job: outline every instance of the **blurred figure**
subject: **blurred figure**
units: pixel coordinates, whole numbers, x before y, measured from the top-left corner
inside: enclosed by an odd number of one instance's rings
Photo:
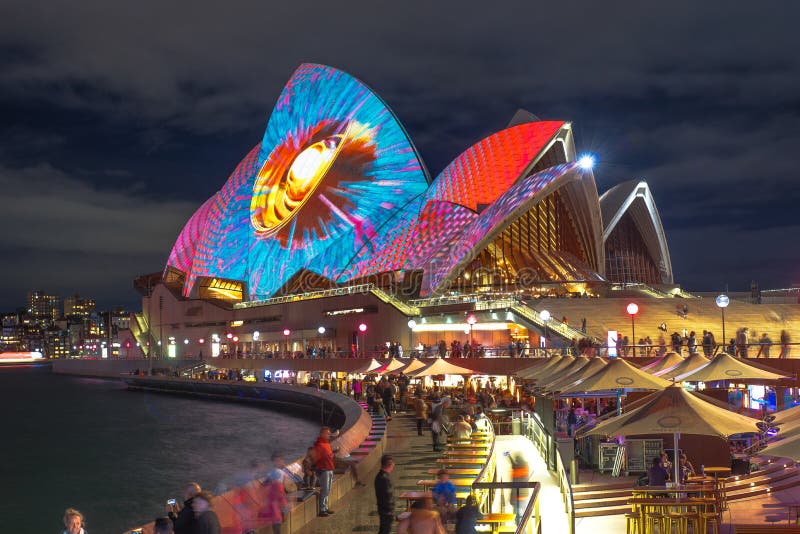
[[[433,447],[433,451],[438,451],[443,450],[446,444],[446,439],[449,431],[450,421],[447,411],[451,403],[450,397],[443,397],[440,402],[433,407],[431,416],[432,420],[431,428]]]
[[[422,431],[423,425],[427,419],[427,415],[428,409],[427,404],[421,395],[417,395],[414,401],[414,408],[416,420],[418,436],[423,436]]]
[[[456,534],[476,534],[476,528],[478,520],[482,519],[483,517],[477,505],[477,501],[474,495],[470,494],[466,499],[465,504],[456,512]]]
[[[458,439],[469,439],[471,435],[472,431],[471,424],[467,423],[463,415],[458,415],[456,421],[452,429],[452,436]]]
[[[160,517],[155,520],[153,534],[172,534],[174,533],[172,521],[167,517]]]
[[[271,524],[273,534],[280,534],[282,525],[288,512],[288,503],[286,497],[283,472],[276,466],[268,474],[264,484],[266,490],[265,499],[265,504],[259,514],[259,518]]]
[[[202,491],[199,484],[192,482],[187,485],[184,495],[184,502],[182,507],[175,505],[167,505],[167,510],[168,516],[172,521],[175,534],[187,534],[191,533],[194,525],[195,519],[194,513],[192,507],[192,501],[195,496]]]
[[[195,522],[192,528],[189,532],[192,534],[221,534],[221,530],[219,520],[217,515],[211,508],[213,496],[210,492],[202,491],[193,497],[192,502],[192,508],[195,514]]]
[[[505,454],[508,456],[511,466],[511,478],[513,482],[529,482],[530,478],[530,470],[529,465],[523,454],[519,450]],[[530,493],[530,489],[511,490],[513,496],[511,500],[513,503],[518,520],[524,512],[528,497]]]
[[[453,515],[453,511],[457,501],[455,486],[449,481],[449,474],[445,468],[438,471],[438,482],[432,488],[432,492],[434,504],[442,517],[447,520]]]
[[[412,505],[409,516],[400,521],[398,528],[398,534],[445,534],[445,529],[442,523],[439,513],[433,509],[433,504],[430,498],[415,501]]]
[[[782,330],[780,336],[781,352],[778,358],[788,358],[790,353],[790,348],[789,344],[791,343],[791,339],[789,334],[786,330]]]
[[[65,511],[63,518],[64,527],[63,534],[85,534],[85,531],[83,527],[84,523],[84,516],[77,510],[70,508]]]
[[[475,431],[487,433],[491,430],[492,426],[491,422],[484,413],[483,408],[479,406],[476,408],[476,412],[473,423]]]

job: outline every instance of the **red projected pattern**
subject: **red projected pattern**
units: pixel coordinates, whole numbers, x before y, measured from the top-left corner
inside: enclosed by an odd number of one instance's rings
[[[426,195],[430,199],[443,200],[459,204],[477,212],[480,205],[490,205],[509,189],[523,174],[534,159],[546,146],[564,124],[562,121],[541,121],[518,125],[498,132],[480,141],[461,154],[443,170],[434,182]]]

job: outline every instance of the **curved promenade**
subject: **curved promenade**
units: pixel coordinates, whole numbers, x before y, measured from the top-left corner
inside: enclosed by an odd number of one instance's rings
[[[198,380],[163,377],[126,376],[121,379],[133,390],[192,395],[244,402],[262,403],[280,409],[290,409],[292,413],[301,413],[308,417],[316,417],[323,425],[341,429],[340,435],[332,442],[332,447],[339,450],[336,457],[345,457],[361,473],[369,472],[375,467],[386,445],[385,421],[371,418],[358,403],[343,395],[307,387],[273,383],[258,383]],[[213,506],[219,517],[224,534],[251,530],[255,532],[271,532],[271,526],[259,523],[252,513],[262,507],[262,494],[259,490],[259,482],[255,481],[215,497]],[[296,492],[286,497],[290,500],[291,511],[285,521],[284,532],[292,533],[299,530],[317,516],[317,495],[305,492]],[[330,496],[332,506],[354,487],[356,481],[351,470],[337,470]],[[285,468],[295,475],[303,476],[299,458]],[[152,523],[141,526],[144,534],[152,533]]]

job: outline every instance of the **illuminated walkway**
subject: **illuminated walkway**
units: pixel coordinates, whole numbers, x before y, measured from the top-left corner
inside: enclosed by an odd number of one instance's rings
[[[530,480],[542,483],[539,499],[539,509],[542,520],[542,533],[552,533],[567,534],[569,530],[568,516],[567,516],[556,476],[548,471],[544,460],[532,442],[524,436],[497,436],[495,447],[497,454],[497,465],[498,479],[509,480],[511,468],[510,463],[504,453],[514,451],[521,451],[528,461],[531,473]]]

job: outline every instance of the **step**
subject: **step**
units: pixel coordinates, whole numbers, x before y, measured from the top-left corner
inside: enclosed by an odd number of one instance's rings
[[[604,516],[613,515],[622,515],[631,511],[631,506],[626,504],[626,505],[599,507],[581,510],[575,509],[575,518]]]
[[[627,505],[629,509],[628,501],[632,498],[630,494],[627,495],[613,498],[606,498],[588,499],[574,502],[574,509],[588,509],[601,508],[613,506]]]

